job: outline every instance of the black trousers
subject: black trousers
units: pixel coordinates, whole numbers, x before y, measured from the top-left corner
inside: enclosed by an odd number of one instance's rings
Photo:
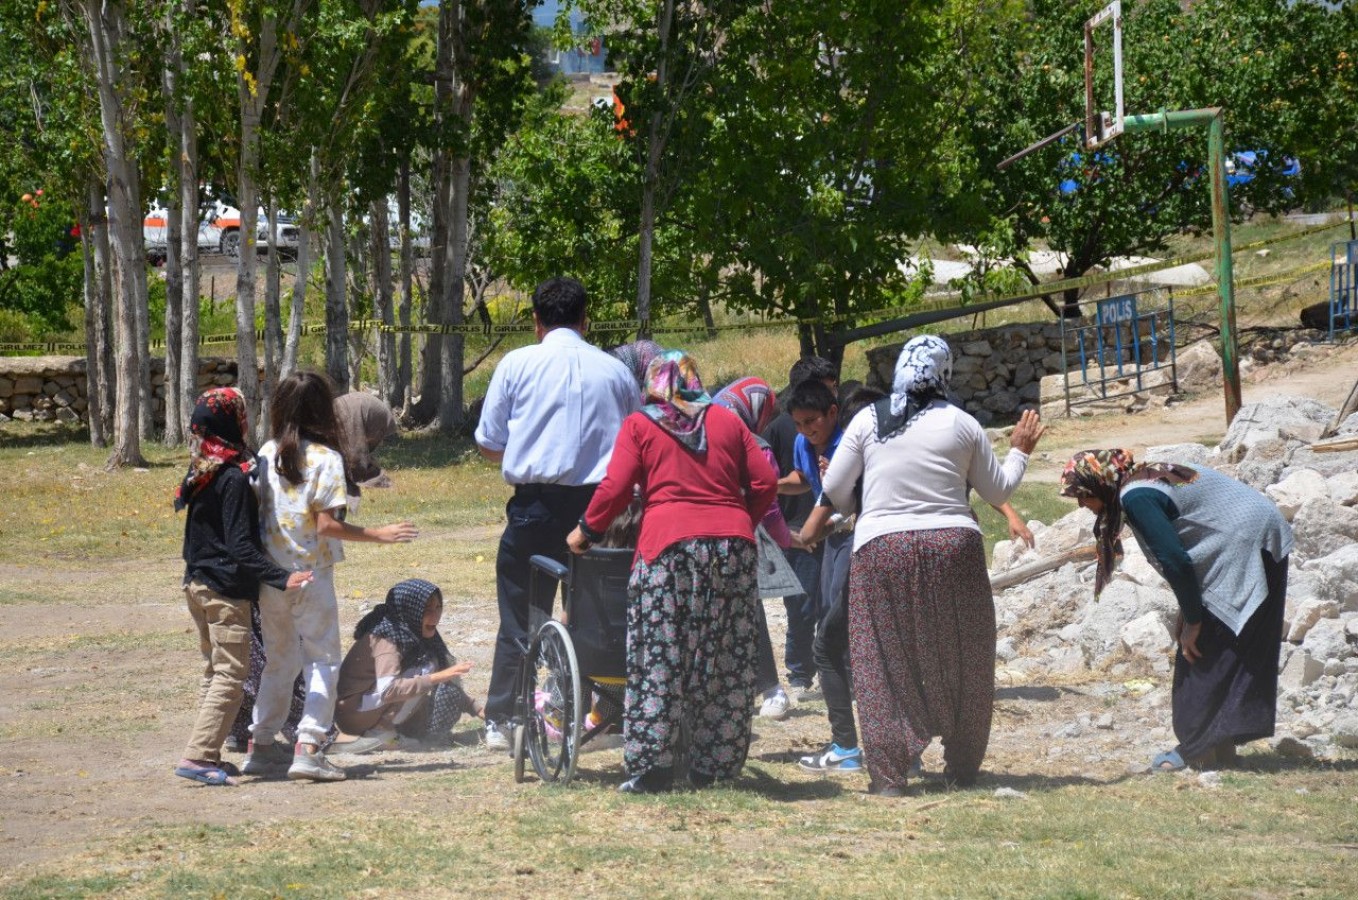
[[[500,619],[486,706],[486,722],[505,723],[513,716],[516,678],[531,631],[552,615],[557,583],[549,577],[532,578],[530,557],[543,554],[565,564],[569,552],[565,541],[584,513],[597,486],[518,485],[506,508],[507,524],[499,545],[496,562],[497,595]]]
[[[822,568],[822,604],[826,607],[813,643],[813,652],[830,723],[833,742],[842,748],[849,749],[859,746],[855,721],[849,660],[848,613],[848,589],[853,537],[851,533],[832,535],[826,540]]]

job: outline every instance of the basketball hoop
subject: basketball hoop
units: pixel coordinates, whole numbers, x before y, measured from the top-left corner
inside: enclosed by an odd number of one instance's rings
[[[1085,83],[1086,105],[1085,134],[1087,149],[1095,149],[1109,142],[1124,132],[1125,123],[1123,87],[1122,52],[1122,19],[1121,0],[1115,0],[1086,22],[1084,27],[1085,49]],[[1114,90],[1114,108],[1112,112],[1099,110],[1096,104],[1094,88],[1095,30],[1105,22],[1112,22],[1112,41]]]

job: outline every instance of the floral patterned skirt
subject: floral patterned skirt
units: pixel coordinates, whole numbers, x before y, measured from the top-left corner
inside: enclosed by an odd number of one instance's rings
[[[650,562],[637,558],[629,582],[628,663],[624,729],[626,770],[633,777],[673,767],[673,743],[683,716],[691,729],[691,773],[708,778],[734,778],[741,770],[748,750],[755,688],[758,629],[756,545],[751,541],[731,538],[694,538],[673,543]]]

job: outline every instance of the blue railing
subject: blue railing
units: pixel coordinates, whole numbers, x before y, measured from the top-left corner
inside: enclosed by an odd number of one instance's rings
[[[1358,327],[1358,276],[1358,241],[1333,243],[1330,278],[1329,339],[1332,343],[1336,332],[1348,330]]]
[[[1066,373],[1065,393],[1067,413],[1071,407],[1138,393],[1145,389],[1144,376],[1151,372],[1168,369],[1173,390],[1177,391],[1177,368],[1173,298],[1170,294],[1163,304],[1149,309],[1144,308],[1145,294],[1128,294],[1099,300],[1080,302],[1082,307],[1092,307],[1092,317],[1074,321],[1062,318],[1062,341],[1063,367]],[[1072,366],[1070,356],[1074,352],[1087,396],[1072,401],[1070,389]]]

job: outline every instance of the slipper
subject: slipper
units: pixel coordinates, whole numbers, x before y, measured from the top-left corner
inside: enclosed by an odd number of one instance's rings
[[[1189,766],[1176,748],[1159,754],[1151,760],[1151,770],[1157,772],[1177,772],[1185,769]]]
[[[236,765],[228,761],[217,762],[215,767],[229,776],[233,777],[237,777],[242,774]]]
[[[219,768],[185,766],[181,765],[174,770],[175,775],[207,785],[214,786],[234,786],[238,783],[225,771]]]

